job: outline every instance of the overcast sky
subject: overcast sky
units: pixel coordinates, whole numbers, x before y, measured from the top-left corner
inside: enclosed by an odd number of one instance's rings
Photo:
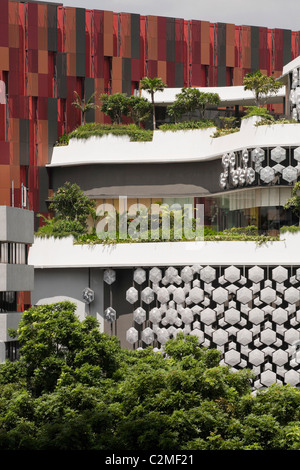
[[[107,10],[117,12],[123,12],[138,13],[142,15],[166,16],[187,19],[205,20],[212,22],[224,22],[239,25],[265,26],[269,28],[281,28],[290,29],[296,31],[300,30],[300,0],[146,0],[64,0],[60,2],[65,6],[83,7],[89,9]],[[56,3],[60,0],[48,0],[47,1]]]

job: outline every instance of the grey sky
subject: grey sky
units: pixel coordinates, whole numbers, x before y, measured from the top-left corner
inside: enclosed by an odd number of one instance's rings
[[[117,12],[123,12],[138,13],[142,15],[150,15],[176,17],[180,18],[189,19],[204,20],[212,22],[220,22],[233,23],[237,25],[244,25],[265,26],[271,28],[281,28],[290,29],[296,31],[300,30],[300,0],[185,0],[95,0],[64,0],[59,2],[66,6],[82,7],[88,9],[92,9],[107,10]],[[48,0],[56,3],[60,0]]]

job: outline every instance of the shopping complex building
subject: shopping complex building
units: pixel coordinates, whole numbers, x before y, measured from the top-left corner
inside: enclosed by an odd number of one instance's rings
[[[299,97],[299,32],[276,29],[74,8],[46,2],[20,2],[1,0],[0,58],[1,101],[0,108],[0,205],[29,214],[33,228],[38,229],[38,213],[47,215],[50,196],[67,181],[77,184],[101,208],[104,204],[120,212],[120,200],[137,209],[156,203],[202,206],[205,225],[218,231],[233,227],[256,225],[261,233],[278,235],[281,227],[299,223],[294,214],[284,209],[300,170]],[[32,244],[25,267],[34,271],[34,283],[2,289],[21,292],[17,309],[67,299],[76,303],[78,315],[82,318],[89,314],[98,318],[101,330],[119,337],[122,347],[135,348],[151,345],[161,351],[167,340],[181,331],[197,336],[200,345],[220,349],[223,363],[235,368],[251,367],[255,371],[257,388],[276,382],[299,385],[300,371],[296,355],[300,336],[300,280],[299,233],[280,234],[279,240],[258,245],[255,241],[167,241],[112,244],[76,244],[71,237],[60,239],[38,237],[4,241]],[[87,100],[92,94],[123,92],[129,95],[136,94],[142,77],[161,77],[168,87],[156,97],[157,123],[166,121],[166,109],[183,87],[194,87],[219,93],[220,105],[208,110],[209,117],[230,116],[242,117],[245,107],[255,104],[253,92],[243,90],[244,75],[259,70],[281,80],[283,85],[277,95],[269,99],[267,106],[271,113],[294,120],[259,126],[260,118],[240,119],[240,127],[232,134],[216,137],[214,127],[176,132],[155,130],[151,142],[131,142],[128,136],[92,137],[86,140],[70,139],[69,144],[56,146],[59,137],[75,129],[81,122],[81,113],[73,108],[74,91]],[[110,122],[98,108],[87,112],[86,122]],[[5,337],[1,342],[8,343],[11,339]]]

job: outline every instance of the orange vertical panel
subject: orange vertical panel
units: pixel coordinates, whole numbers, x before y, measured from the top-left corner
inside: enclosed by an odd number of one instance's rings
[[[210,63],[210,23],[206,21],[201,21],[201,64],[204,65],[209,65]]]
[[[160,77],[165,84],[167,80],[167,78],[166,61],[157,61],[157,73],[158,77]]]
[[[0,70],[3,71],[8,71],[9,69],[9,48],[7,47],[0,47]]]
[[[148,16],[147,18],[148,32],[148,60],[157,60],[157,17],[152,16]]]
[[[8,11],[9,15],[9,47],[12,47],[19,48],[19,7],[17,2],[8,2],[8,7],[9,7]]]
[[[235,25],[233,24],[227,24],[226,27],[226,66],[229,67],[234,67],[235,65]]]
[[[44,50],[39,50],[38,53],[38,73],[44,74],[48,74],[48,51]]]
[[[0,165],[0,187],[3,188],[10,188],[11,184],[10,175],[10,166],[8,165]]]
[[[104,35],[104,42],[103,46],[104,52],[104,56],[113,56],[113,12],[108,11],[104,11],[103,13]]]
[[[15,165],[11,165],[10,168],[10,180],[13,181],[14,181],[14,187],[16,188],[20,188],[20,167]]]
[[[121,16],[121,56],[124,57],[130,58],[131,56],[131,14],[126,13],[122,13]]]
[[[251,67],[251,28],[252,27],[244,26],[242,28],[242,67],[248,69],[252,68]]]
[[[65,28],[66,33],[65,48],[66,52],[75,53],[76,53],[76,9],[71,7],[66,7],[65,10],[66,26],[66,30]]]
[[[10,188],[6,188],[4,189],[0,189],[0,205],[4,205],[9,206],[10,204]]]
[[[95,78],[94,82],[95,98],[96,96],[95,103],[96,105],[100,106],[101,104],[100,95],[105,92],[104,91],[104,79],[102,78]],[[99,108],[95,108],[95,122],[98,122],[103,123],[104,121],[104,115]]]

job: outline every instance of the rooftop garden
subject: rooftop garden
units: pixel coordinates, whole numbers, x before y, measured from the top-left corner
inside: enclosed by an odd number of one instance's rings
[[[75,244],[86,244],[93,245],[98,244],[170,242],[191,241],[203,240],[208,241],[253,241],[260,244],[279,240],[279,236],[272,236],[260,233],[256,226],[233,228],[219,232],[207,226],[203,228],[200,224],[199,219],[187,217],[187,213],[182,210],[170,210],[168,206],[161,205],[161,211],[155,215],[151,214],[148,209],[137,213],[135,218],[127,213],[125,221],[126,226],[124,231],[124,222],[121,223],[121,216],[116,210],[113,214],[96,212],[95,202],[89,199],[78,186],[67,182],[52,197],[49,210],[54,213],[54,217],[40,215],[42,223],[35,235],[44,238],[52,237],[57,238],[73,236]],[[88,226],[87,221],[88,217],[92,222],[92,226]]]

